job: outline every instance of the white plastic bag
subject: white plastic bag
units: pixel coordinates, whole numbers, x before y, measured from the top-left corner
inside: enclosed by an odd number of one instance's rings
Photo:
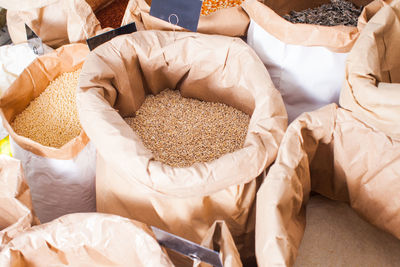
[[[27,181],[31,191],[33,207],[38,217],[42,223],[46,223],[63,215],[71,213],[96,211],[95,185],[96,157],[96,151],[94,146],[89,142],[79,154],[75,158],[64,160],[42,157],[23,149],[10,138],[11,151],[14,157],[19,159],[22,163]]]
[[[307,47],[309,46],[288,44],[276,38],[261,27],[252,19],[248,31],[247,42],[256,52],[267,68],[275,85],[279,90],[284,100],[290,122],[304,112],[314,110],[331,103],[338,103],[341,87],[344,80],[345,63],[348,53],[336,53],[322,46]]]

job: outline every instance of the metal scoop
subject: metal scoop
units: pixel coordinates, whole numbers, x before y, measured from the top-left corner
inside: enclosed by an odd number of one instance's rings
[[[157,240],[160,245],[173,250],[190,258],[193,260],[199,260],[206,263],[210,264],[216,267],[223,267],[219,256],[219,252],[210,249],[199,245],[195,243],[152,226],[151,227],[155,235]]]

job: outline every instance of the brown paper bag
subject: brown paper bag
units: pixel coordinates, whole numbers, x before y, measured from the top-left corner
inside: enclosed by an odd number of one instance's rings
[[[81,124],[98,151],[96,181],[97,211],[117,214],[147,223],[197,243],[202,241],[209,227],[217,220],[225,220],[243,258],[253,254],[254,222],[254,212],[253,205],[258,182],[257,178],[274,160],[287,120],[281,97],[275,89],[265,68],[252,50],[241,39],[181,32],[141,31],[133,34],[117,37],[91,52],[82,70],[77,97],[77,101]],[[167,88],[178,89],[184,97],[191,97],[207,101],[222,102],[252,115],[244,148],[207,163],[198,163],[188,168],[174,168],[154,160],[151,152],[144,147],[140,139],[121,117],[133,116],[148,94],[157,94]]]
[[[23,170],[20,161],[4,155],[0,155],[0,252],[6,244],[19,233],[24,231],[31,226],[39,223],[38,219],[33,215],[31,197],[29,188],[25,180]]]
[[[252,47],[263,62],[268,70],[276,87],[282,95],[288,113],[289,123],[302,113],[314,110],[331,103],[338,103],[340,92],[344,79],[346,59],[360,32],[370,18],[383,6],[391,1],[376,0],[365,6],[359,18],[357,27],[338,25],[340,26],[326,26],[303,24],[294,24],[280,17],[292,10],[301,10],[318,6],[329,1],[313,1],[309,0],[291,1],[284,0],[280,1],[265,1],[266,5],[256,0],[247,0],[241,5],[251,19],[247,34],[247,43]],[[371,1],[355,1],[356,4],[365,4]]]
[[[14,44],[25,42],[27,40],[26,36],[25,23],[41,38],[43,42],[52,47],[56,48],[69,43],[83,42],[88,38],[93,36],[97,33],[101,32],[101,27],[90,5],[84,0],[46,0],[30,1],[22,0],[14,1],[0,0],[0,6],[4,6],[8,9],[7,16],[7,24],[10,36]],[[89,1],[93,8],[99,8],[106,0],[100,1]]]
[[[249,22],[249,18],[241,7],[233,7],[231,8],[221,9],[207,16],[200,16],[200,18],[197,31],[201,33],[226,35],[227,36],[245,36]],[[151,1],[147,2],[144,0],[131,0],[128,4],[126,12],[122,24],[124,25],[135,21],[138,30],[164,30],[189,31],[179,26],[175,26],[165,21],[152,16],[150,16],[150,9]]]
[[[272,166],[257,195],[256,248],[257,261],[260,266],[286,265],[290,266],[294,264],[298,248],[304,232],[305,223],[305,210],[311,190],[333,200],[344,201],[348,202],[357,213],[370,223],[400,238],[400,203],[398,197],[400,190],[399,170],[400,166],[400,141],[395,141],[384,133],[376,130],[359,120],[350,112],[331,104],[319,110],[304,114],[294,121],[288,128],[282,141],[276,161]]]
[[[370,22],[365,28],[349,56],[346,67],[346,78],[340,98],[340,104],[345,108],[353,111],[354,115],[371,126],[397,139],[400,138],[400,53],[399,45],[400,43],[400,1],[394,1],[390,6],[386,6],[373,17]]]
[[[219,252],[221,262],[224,267],[241,267],[242,264],[239,253],[236,247],[235,243],[231,234],[228,227],[224,221],[219,220],[214,222],[212,226],[208,230],[205,236],[200,245],[215,251]],[[168,248],[165,248],[172,262],[177,266],[209,267],[213,266],[209,264],[198,260],[193,260],[188,257],[178,253]],[[249,266],[254,266],[252,265],[246,265]]]
[[[220,257],[224,267],[241,267],[242,265],[240,260],[240,256],[236,248],[235,244],[228,227],[224,221],[216,221],[211,227],[208,231],[206,235],[201,244],[203,246],[220,252]],[[211,266],[205,263],[195,262],[193,267],[208,267]]]
[[[89,51],[85,44],[72,44],[60,48],[49,54],[36,58],[21,74],[0,98],[0,110],[4,127],[9,132],[12,154],[17,158],[21,160],[32,195],[33,204],[37,215],[42,222],[47,222],[67,213],[95,211],[95,195],[94,191],[95,165],[95,148],[89,144],[89,140],[84,132],[60,148],[56,148],[44,146],[32,140],[15,133],[10,124],[18,114],[22,112],[30,103],[34,99],[42,93],[53,79],[63,72],[70,72],[82,67],[83,62]]]
[[[66,215],[49,223],[37,226],[19,235],[8,244],[0,254],[0,266],[11,266],[25,267],[60,266],[68,265],[80,267],[93,266],[120,266],[129,267],[134,266],[143,267],[174,266],[155,239],[154,235],[148,227],[141,223],[117,216],[97,213],[82,213]]]

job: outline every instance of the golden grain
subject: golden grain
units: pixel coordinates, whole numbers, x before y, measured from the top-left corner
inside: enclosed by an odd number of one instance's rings
[[[241,5],[244,0],[204,0],[202,5],[201,14],[203,16],[209,15],[221,9],[238,6]]]
[[[141,138],[144,144],[153,154],[156,160],[174,167],[186,167],[198,162],[207,162],[218,158],[227,153],[230,153],[243,147],[244,142],[247,132],[250,117],[241,111],[227,105],[220,103],[206,102],[195,99],[182,97],[179,91],[167,89],[155,96],[151,95],[147,96],[143,104],[137,112],[135,117],[125,118],[125,120],[128,124]]]
[[[45,146],[59,148],[80,134],[81,130],[76,105],[76,91],[80,69],[73,72],[69,72],[63,73],[53,80],[43,92],[29,104],[27,108],[22,113],[18,114],[12,123],[11,126],[17,134],[28,138]]]

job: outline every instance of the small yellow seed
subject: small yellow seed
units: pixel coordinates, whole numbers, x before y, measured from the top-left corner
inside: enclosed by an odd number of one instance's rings
[[[242,4],[241,3],[245,0],[203,0],[202,8],[201,11],[201,15],[203,16],[208,15],[221,9],[238,6]]]
[[[69,72],[61,74],[57,78],[50,82],[49,86],[35,99],[31,102],[25,110],[16,116],[11,126],[17,134],[26,137],[43,145],[52,147],[59,148],[80,134],[81,129],[76,106],[76,91],[80,70],[73,72]]]

